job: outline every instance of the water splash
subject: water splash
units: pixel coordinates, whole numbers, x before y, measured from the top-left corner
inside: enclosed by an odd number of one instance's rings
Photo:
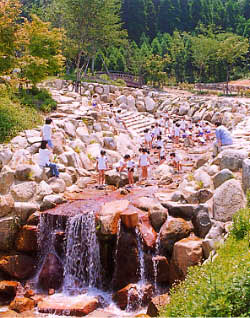
[[[94,212],[90,212],[79,216],[78,215],[70,219],[67,228],[66,262],[64,269],[64,292],[80,292],[87,287],[94,287],[101,288],[102,286],[101,266],[100,259],[100,254],[98,241],[96,235],[95,219]]]

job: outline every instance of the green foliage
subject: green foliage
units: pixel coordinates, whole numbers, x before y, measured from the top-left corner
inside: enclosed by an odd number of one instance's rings
[[[45,89],[39,89],[34,87],[31,89],[20,89],[15,95],[19,100],[22,105],[26,106],[33,107],[43,112],[50,112],[54,110],[56,110],[57,105],[56,101],[52,98],[50,93]]]
[[[126,82],[122,79],[118,79],[112,82],[112,83],[117,86],[124,86],[122,87],[126,86]]]
[[[31,129],[36,126],[42,123],[42,119],[39,113],[35,109],[25,106],[21,106],[16,100],[15,102],[10,99],[7,92],[2,89],[0,93],[0,143],[7,142],[14,137],[20,132],[27,129]]]
[[[228,317],[248,317],[250,314],[250,264],[249,241],[246,229],[247,226],[249,231],[249,209],[242,209],[235,215],[234,219],[235,223],[232,232],[223,246],[218,251],[218,255],[214,260],[203,265],[190,268],[187,279],[171,289],[171,301],[169,305],[162,310],[161,316],[164,317]]]

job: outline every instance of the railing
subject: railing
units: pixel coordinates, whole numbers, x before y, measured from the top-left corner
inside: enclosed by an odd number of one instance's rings
[[[195,88],[201,90],[203,89],[208,90],[217,90],[225,92],[223,93],[227,92],[227,84],[223,82],[224,83],[199,83],[195,84]],[[228,93],[231,93],[236,92],[239,94],[241,91],[250,90],[250,86],[243,85],[229,84],[228,87]]]
[[[143,77],[141,76],[137,76],[127,73],[123,73],[119,72],[109,71],[109,73],[108,75],[112,80],[123,79],[126,83],[128,87],[133,87],[140,88],[143,86],[144,82]],[[99,75],[106,74],[108,73],[102,72],[97,72],[96,74]]]

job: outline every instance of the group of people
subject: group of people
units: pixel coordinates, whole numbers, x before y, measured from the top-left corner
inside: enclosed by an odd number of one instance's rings
[[[211,141],[213,133],[211,125],[207,122],[203,121],[193,124],[192,121],[185,118],[179,118],[171,119],[166,113],[165,117],[156,120],[155,125],[151,125],[151,129],[144,129],[144,138],[140,140],[141,146],[139,149],[139,154],[137,163],[133,160],[137,157],[127,153],[116,165],[117,172],[127,172],[129,185],[127,186],[130,188],[134,186],[134,172],[137,167],[140,177],[140,181],[147,180],[149,175],[149,167],[156,163],[161,164],[167,160],[166,152],[167,153],[165,145],[171,142],[173,146],[173,149],[176,149],[180,147],[180,143],[183,142],[184,148],[188,148],[196,143],[203,145]],[[231,134],[228,129],[219,122],[215,122],[216,131],[215,132],[216,140],[213,145],[213,156],[215,156],[227,146],[232,145],[233,141]],[[99,173],[99,180],[98,178],[99,187],[103,187],[105,180],[105,170],[108,170],[108,162],[105,151],[103,150],[100,157],[97,158],[96,168]],[[172,166],[177,173],[181,172],[182,165],[180,156],[172,149],[169,154],[169,160],[168,164]],[[152,152],[157,155],[158,160],[153,162],[151,154]]]
[[[184,118],[178,118],[172,119],[166,113],[165,116],[155,120],[155,124],[151,126],[151,129],[145,129],[143,138],[140,142],[139,154],[137,164],[135,163],[136,155],[126,154],[116,165],[116,170],[120,173],[127,172],[128,177],[129,187],[134,187],[134,173],[136,168],[138,168],[140,177],[140,181],[147,180],[149,175],[149,167],[155,164],[163,164],[167,159],[167,151],[165,145],[171,142],[174,149],[179,148],[182,141],[185,149],[197,143],[202,145],[211,140],[212,132],[211,126],[208,122],[200,121],[194,125],[191,120]],[[39,151],[39,167],[44,168],[49,167],[53,177],[59,177],[59,171],[57,165],[52,162],[53,147],[52,138],[52,133],[53,123],[51,118],[46,118],[45,123],[42,128],[41,133],[42,139]],[[228,129],[219,122],[214,123],[216,127],[215,134],[216,140],[213,145],[213,155],[214,157],[222,150],[233,143],[232,137]],[[102,150],[99,157],[96,160],[96,169],[98,172],[98,187],[103,187],[105,184],[105,171],[109,169],[108,165],[108,161],[105,150]],[[176,150],[171,150],[169,154],[169,165],[173,166],[177,173],[181,171],[182,165],[180,157],[176,152]],[[119,129],[119,125],[121,129],[128,129],[120,116],[121,110],[117,110],[115,114],[108,119],[114,120],[114,124],[110,122],[110,127]],[[157,155],[157,162],[153,161],[151,156],[152,152]]]

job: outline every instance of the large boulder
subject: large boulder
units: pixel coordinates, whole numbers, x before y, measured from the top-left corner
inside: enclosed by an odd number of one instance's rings
[[[218,221],[213,221],[213,222],[212,226],[210,230],[203,241],[202,245],[204,257],[207,258],[208,258],[211,251],[215,250],[220,247],[220,243],[224,242],[223,241],[224,223],[222,223]]]
[[[171,260],[170,265],[170,273],[171,283],[177,280],[182,280],[186,278],[188,267],[192,266],[197,265],[201,262],[203,257],[202,246],[202,240],[196,237],[192,236],[192,237],[185,238],[175,243]]]
[[[19,218],[14,216],[9,216],[11,217],[5,217],[0,219],[0,250],[2,250],[7,251],[12,249],[16,235],[20,227],[20,220]]]
[[[127,98],[127,102],[128,108],[130,111],[134,111],[136,110],[135,103],[135,98],[131,95],[130,94]]]
[[[12,186],[11,191],[11,193],[15,201],[24,202],[26,202],[30,200],[34,197],[35,194],[37,189],[37,185],[36,182],[30,181],[26,182],[25,182]]]
[[[208,208],[202,205],[200,205],[195,209],[194,214],[192,220],[192,222],[194,226],[194,233],[199,237],[204,238],[212,227],[212,223],[210,217],[209,218]]]
[[[66,123],[65,121],[64,128],[65,132],[68,136],[69,134],[69,137],[75,138],[76,136],[76,131],[75,127],[73,123],[69,121],[67,121]]]
[[[9,256],[5,256],[0,259],[0,270],[12,277],[18,280],[24,280],[29,278],[33,275],[34,275],[36,268],[36,261],[32,257],[24,255],[13,255]]]
[[[25,311],[30,311],[34,308],[36,304],[35,300],[25,297],[15,297],[15,299],[10,303],[9,308],[10,309],[17,312],[18,313],[27,312]]]
[[[122,187],[128,184],[128,176],[126,172],[119,173],[116,169],[111,169],[113,170],[106,171],[105,174],[105,180],[106,184],[115,186],[119,188],[120,187]],[[134,176],[135,183],[137,180],[138,182],[138,176]]]
[[[1,281],[0,284],[0,305],[5,305],[12,301],[16,295],[20,283],[19,283],[15,281]]]
[[[7,148],[8,149],[1,150],[0,153],[0,169],[4,168],[2,167],[8,164],[12,158],[12,156],[13,154],[11,150]]]
[[[148,214],[140,214],[139,218],[139,222],[138,227],[143,243],[145,249],[148,250],[153,250],[155,247],[157,238],[157,234],[151,224]]]
[[[234,176],[232,172],[230,172],[232,171],[228,169],[224,169],[220,171],[213,177],[213,181],[214,187],[215,189],[219,187],[221,185],[226,181],[234,178]]]
[[[173,170],[168,166],[170,165],[164,164],[160,164],[155,170],[154,168],[153,174],[154,178],[158,179],[159,180],[161,184],[171,184],[173,182],[172,178],[172,174]]]
[[[160,233],[160,247],[169,255],[171,255],[173,250],[174,244],[178,241],[189,236],[190,232],[193,230],[193,226],[191,222],[185,221],[184,219],[180,218],[171,218],[165,222],[161,228]]]
[[[250,159],[246,159],[243,161],[242,168],[242,176],[243,190],[246,192],[250,187]]]
[[[36,202],[15,202],[14,205],[15,214],[20,218],[22,224],[24,224],[27,220],[30,215],[36,211],[40,209],[40,205]]]
[[[221,152],[220,157],[221,155],[220,167],[221,171],[223,169],[228,169],[232,171],[238,171],[241,167],[242,169],[242,164],[244,160],[244,159],[248,158],[248,154],[247,151],[243,150],[235,150],[229,149]]]
[[[166,220],[168,215],[168,210],[162,206],[160,202],[155,198],[145,197],[140,197],[133,201],[134,205],[141,210],[149,212],[150,221],[154,228],[157,232],[159,231],[162,225]]]
[[[115,265],[114,273],[113,278],[113,287],[116,289],[120,289],[124,287],[130,283],[136,283],[139,279],[139,259],[138,246],[135,231],[126,229],[122,224],[121,227],[117,244],[117,247]]]
[[[0,217],[6,216],[7,215],[13,211],[14,205],[14,201],[11,195],[9,194],[5,195],[0,195]]]
[[[127,104],[127,97],[124,95],[119,96],[116,100],[117,104],[119,105],[123,104]]]
[[[129,201],[127,200],[116,200],[118,201],[113,201],[103,204],[100,210],[97,215],[97,219],[100,226],[100,233],[106,235],[112,235],[117,234],[118,228],[118,223],[120,218],[120,214],[124,211],[129,207]]]
[[[46,257],[40,272],[38,281],[41,288],[47,291],[50,289],[57,289],[61,287],[63,280],[63,266],[61,262],[58,257],[54,254],[50,253]]]
[[[154,112],[156,109],[156,105],[155,101],[150,97],[148,95],[145,99],[145,103],[146,111],[150,113],[154,113]]]
[[[231,221],[233,214],[237,212],[240,209],[245,207],[246,202],[244,194],[242,190],[240,182],[234,179],[232,179],[225,182],[219,187],[216,190],[213,197],[213,215],[215,220],[223,222]]]
[[[62,195],[58,194],[54,195],[48,195],[44,197],[40,207],[41,211],[42,211],[56,207],[56,205],[63,203],[66,201],[63,197]]]
[[[115,293],[114,294],[112,298],[115,303],[117,304],[120,309],[125,310],[131,304],[133,305],[131,306],[134,310],[138,308],[139,306],[139,302],[140,298],[139,293],[137,289],[137,285],[135,284],[131,284],[131,283],[119,290]]]
[[[63,193],[65,191],[66,187],[65,181],[64,180],[60,178],[61,179],[57,178],[51,178],[51,180],[49,180],[49,185],[54,193]]]
[[[161,310],[170,303],[170,298],[169,294],[164,294],[157,296],[151,299],[151,300],[148,306],[147,311],[147,315],[151,317],[155,317],[159,316]]]
[[[174,217],[178,217],[183,218],[189,220],[191,220],[194,214],[194,213],[196,206],[197,205],[192,204],[188,204],[175,202],[171,201],[165,201],[161,204],[168,209],[170,215]]]
[[[37,244],[38,234],[38,230],[37,226],[29,225],[25,225],[25,227],[24,225],[19,233],[18,233],[15,244],[16,246],[16,250],[20,252],[24,252],[29,253],[37,252],[38,248],[38,242]]]
[[[196,170],[194,174],[194,177],[198,185],[198,187],[204,188],[208,188],[210,187],[212,183],[211,178],[206,171],[203,170],[203,168],[200,168]]]
[[[9,168],[10,167],[6,166],[1,170],[0,177],[0,193],[3,194],[7,194],[9,192],[10,188],[14,181],[14,171]]]

